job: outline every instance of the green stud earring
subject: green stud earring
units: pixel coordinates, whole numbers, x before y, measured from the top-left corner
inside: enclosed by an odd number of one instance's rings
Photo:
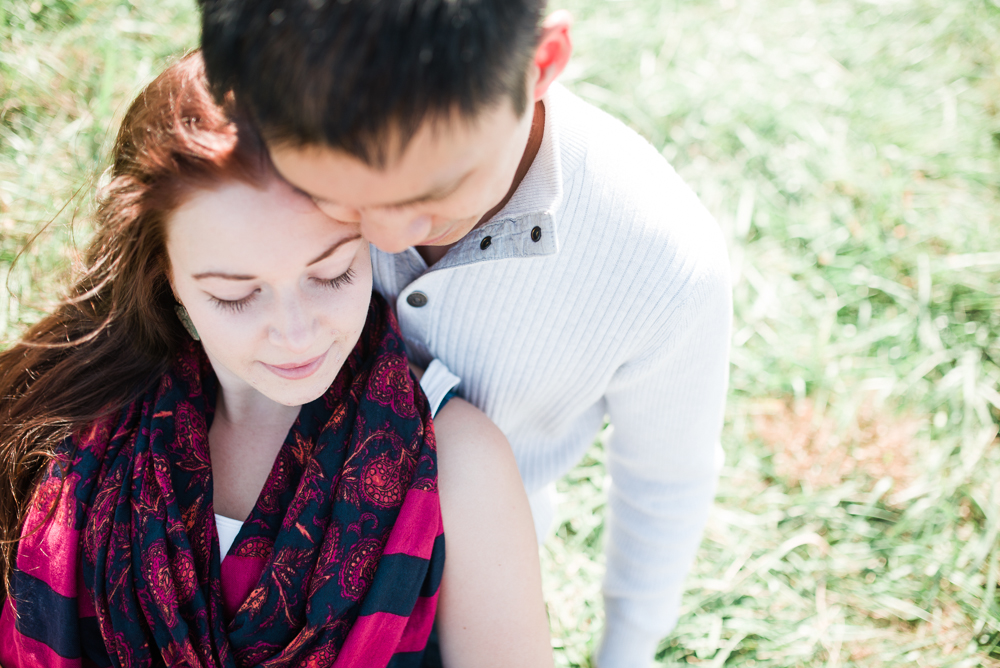
[[[191,319],[189,314],[184,306],[179,303],[175,305],[175,311],[183,327],[195,341],[200,341],[200,337]]]

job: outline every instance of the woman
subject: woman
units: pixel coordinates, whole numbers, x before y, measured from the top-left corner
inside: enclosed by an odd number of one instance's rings
[[[392,314],[372,291],[368,247],[355,228],[329,219],[275,175],[260,141],[213,103],[206,89],[200,56],[194,53],[163,72],[134,102],[123,122],[83,276],[67,301],[0,357],[0,525],[6,600],[0,618],[0,663],[4,666],[419,666],[435,617],[444,666],[552,666],[531,517],[508,445],[490,420],[458,398],[445,404],[432,427],[428,402],[412,381]]]

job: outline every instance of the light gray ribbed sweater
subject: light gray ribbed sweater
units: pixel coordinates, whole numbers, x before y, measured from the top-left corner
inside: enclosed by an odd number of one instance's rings
[[[718,443],[727,378],[731,296],[728,259],[720,230],[689,188],[650,144],[619,122],[556,85],[547,95],[544,135],[537,157],[510,202],[488,223],[475,229],[429,270],[414,248],[393,256],[373,249],[375,286],[395,308],[413,360],[424,366],[436,357],[461,379],[460,394],[489,414],[511,442],[541,534],[551,519],[545,488],[574,465],[588,449],[606,414],[615,428],[606,456],[612,480],[609,500],[607,562],[605,584],[606,634],[597,659],[601,668],[634,668],[650,662],[658,640],[675,624],[684,577],[697,548],[715,489]]]

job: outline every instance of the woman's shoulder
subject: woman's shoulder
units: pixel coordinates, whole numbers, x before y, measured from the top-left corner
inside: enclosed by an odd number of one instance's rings
[[[551,667],[552,657],[541,587],[538,548],[528,502],[510,445],[499,428],[479,409],[458,397],[443,407],[435,419],[439,474],[439,491],[446,543],[446,557],[438,614],[438,624],[444,665],[475,665],[487,668],[515,665],[533,668]]]
[[[508,441],[500,429],[477,407],[458,396],[454,396],[441,406],[433,420],[440,457],[443,444],[445,452],[443,456],[451,458],[504,457],[509,456],[513,458]],[[465,444],[453,453],[453,446],[460,443]]]
[[[482,531],[503,531],[534,544],[535,536],[526,495],[513,453],[504,434],[482,411],[463,399],[455,398],[440,410],[434,421],[438,455],[439,489],[444,527],[449,547],[468,541],[477,547],[487,544]]]
[[[434,421],[443,512],[447,523],[447,514],[469,513],[469,501],[474,499],[487,504],[491,499],[526,500],[526,496],[514,456],[509,443],[502,431],[479,408],[456,396],[440,409]]]

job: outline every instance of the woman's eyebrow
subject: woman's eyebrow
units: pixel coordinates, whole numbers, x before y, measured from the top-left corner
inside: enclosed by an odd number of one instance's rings
[[[360,234],[353,236],[340,239],[333,244],[318,256],[307,264],[307,266],[311,266],[327,258],[341,246],[346,243],[360,239],[361,235]]]
[[[209,271],[192,275],[195,280],[201,280],[207,278],[218,278],[241,281],[252,280],[256,279],[258,277],[252,275],[238,274],[233,274],[224,272]]]
[[[255,280],[257,276],[245,274],[239,274],[217,271],[209,271],[192,275],[195,280],[200,280],[208,278],[219,278],[228,280],[241,281]],[[343,244],[361,239],[361,234],[343,238],[335,242],[322,253],[314,259],[309,262],[306,266],[311,266],[327,258],[337,250]]]

